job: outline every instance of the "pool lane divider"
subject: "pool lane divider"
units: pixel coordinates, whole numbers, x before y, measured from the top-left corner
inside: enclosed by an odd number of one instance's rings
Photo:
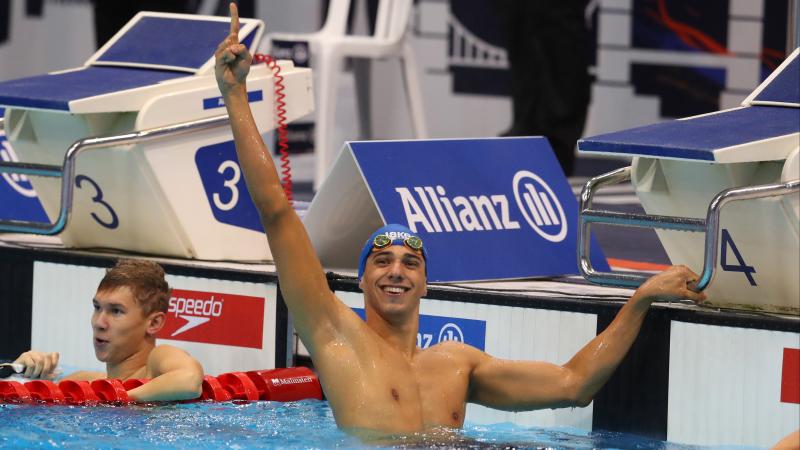
[[[228,401],[233,400],[256,401],[294,401],[311,398],[323,399],[321,386],[315,374],[306,367],[275,369],[225,373],[216,377],[206,375],[203,380],[201,397],[187,402],[202,401]],[[24,383],[13,381],[0,381],[0,403],[95,405],[102,403],[121,405],[135,403],[126,393],[148,382],[148,379],[130,379],[122,381],[117,379],[102,379],[93,381],[64,380],[57,384],[48,380],[34,380]]]

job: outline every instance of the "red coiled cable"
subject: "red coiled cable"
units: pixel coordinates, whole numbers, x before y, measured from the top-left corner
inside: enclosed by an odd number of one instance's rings
[[[281,69],[277,62],[269,55],[257,53],[253,57],[253,63],[257,64],[264,63],[272,70],[274,78],[274,88],[275,106],[277,121],[277,131],[278,135],[277,144],[279,149],[281,181],[285,194],[290,204],[293,203],[291,168],[290,166],[288,137],[285,95],[284,91],[283,76],[280,75]]]

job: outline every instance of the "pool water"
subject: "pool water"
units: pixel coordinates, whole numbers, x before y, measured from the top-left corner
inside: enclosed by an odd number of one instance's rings
[[[0,448],[76,448],[161,449],[184,448],[188,449],[251,448],[282,449],[374,448],[347,434],[337,428],[327,402],[310,400],[295,402],[237,402],[173,404],[154,406],[96,406],[92,407],[49,405],[0,405]],[[525,428],[510,424],[487,425],[467,425],[457,437],[458,444],[437,444],[424,436],[408,436],[394,441],[402,448],[590,448],[686,449],[695,448],[617,433],[587,433],[582,430]]]

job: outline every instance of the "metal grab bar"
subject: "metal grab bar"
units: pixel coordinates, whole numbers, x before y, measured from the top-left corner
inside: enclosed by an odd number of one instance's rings
[[[705,219],[674,216],[623,213],[597,210],[592,209],[593,197],[598,188],[630,180],[631,167],[625,167],[590,179],[582,189],[580,201],[578,248],[578,263],[580,272],[588,281],[602,285],[629,287],[638,287],[650,277],[646,275],[615,271],[599,272],[593,269],[590,259],[590,223],[603,223],[611,225],[666,229],[695,232],[705,232],[705,248],[703,270],[696,285],[693,289],[697,292],[705,290],[714,278],[718,251],[719,233],[719,219],[722,207],[730,202],[783,195],[800,192],[800,180],[795,180],[785,183],[726,189],[720,192],[710,202]]]
[[[66,152],[62,166],[30,163],[12,162],[0,162],[0,173],[16,173],[34,176],[55,177],[62,177],[59,215],[54,223],[46,222],[11,220],[0,220],[0,232],[10,232],[52,235],[60,233],[67,225],[71,214],[75,173],[75,158],[83,151],[89,149],[131,144],[220,127],[229,124],[229,117],[225,114],[208,118],[118,135],[91,137],[81,139],[72,144]]]

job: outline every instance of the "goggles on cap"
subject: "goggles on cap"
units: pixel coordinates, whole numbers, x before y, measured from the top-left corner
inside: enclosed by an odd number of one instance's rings
[[[426,248],[422,240],[411,229],[399,224],[388,224],[373,232],[370,236],[364,243],[359,258],[358,278],[361,279],[365,269],[367,260],[372,253],[377,250],[382,250],[392,245],[404,246],[421,257],[427,262],[428,257]],[[426,267],[425,265],[427,275],[427,264]]]
[[[415,236],[408,236],[403,239],[403,245],[417,253],[422,253],[423,243],[419,237]],[[377,234],[373,240],[373,250],[378,249],[382,249],[392,245],[393,239],[385,234]]]

